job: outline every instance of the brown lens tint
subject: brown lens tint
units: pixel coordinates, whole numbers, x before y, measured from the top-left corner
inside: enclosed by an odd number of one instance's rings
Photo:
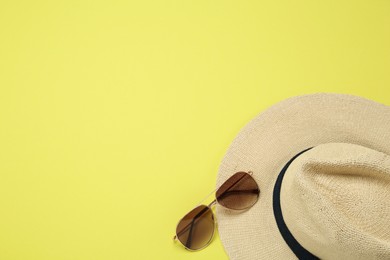
[[[232,176],[217,190],[216,195],[217,202],[221,205],[227,208],[237,210],[241,210],[246,209],[252,206],[257,202],[259,195],[260,191],[258,186],[255,180],[248,173],[244,172],[237,172]]]
[[[202,248],[209,244],[213,236],[214,232],[214,218],[213,213],[210,207],[204,205],[200,205],[191,211],[181,219],[177,226],[176,231],[176,235],[179,241],[188,249],[193,250],[197,250]]]

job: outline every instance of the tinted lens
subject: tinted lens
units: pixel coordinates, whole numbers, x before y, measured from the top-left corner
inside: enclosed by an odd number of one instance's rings
[[[259,188],[255,180],[248,173],[244,172],[237,172],[226,181],[224,183],[216,192],[216,198],[219,204],[227,208],[237,210],[242,210],[250,207],[254,205],[258,199],[259,195]]]
[[[191,211],[181,219],[177,226],[176,230],[176,234],[179,241],[187,248],[193,250],[197,250],[202,248],[206,246],[211,240],[213,236],[214,230],[214,218],[212,210],[208,206],[202,205],[197,207]]]

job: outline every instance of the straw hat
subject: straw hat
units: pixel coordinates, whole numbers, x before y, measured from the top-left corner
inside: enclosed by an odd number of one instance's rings
[[[350,95],[320,93],[289,98],[271,107],[248,123],[240,132],[230,146],[220,165],[217,181],[217,188],[230,176],[238,171],[251,171],[260,188],[260,196],[258,202],[246,212],[237,213],[217,206],[216,213],[220,238],[228,255],[232,259],[390,259],[390,107],[367,99]]]

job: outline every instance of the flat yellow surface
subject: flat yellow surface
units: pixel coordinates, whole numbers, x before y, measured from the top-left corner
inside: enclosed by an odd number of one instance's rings
[[[176,222],[214,188],[218,167],[231,141],[246,123],[269,106],[291,96],[319,92],[333,92],[359,95],[390,105],[390,0],[273,1],[184,1],[180,0],[148,1],[30,1],[0,0],[0,259],[36,260],[163,259],[228,259],[217,235],[209,248],[192,254],[172,242]]]

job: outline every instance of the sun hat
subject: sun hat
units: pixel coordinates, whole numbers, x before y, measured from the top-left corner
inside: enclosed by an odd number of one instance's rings
[[[351,95],[330,93],[318,93],[288,98],[274,105],[258,115],[242,128],[231,144],[222,160],[218,171],[217,188],[230,176],[237,171],[251,171],[260,189],[259,201],[250,209],[240,214],[217,205],[216,214],[220,238],[227,254],[232,259],[390,259],[390,107],[365,98]]]

